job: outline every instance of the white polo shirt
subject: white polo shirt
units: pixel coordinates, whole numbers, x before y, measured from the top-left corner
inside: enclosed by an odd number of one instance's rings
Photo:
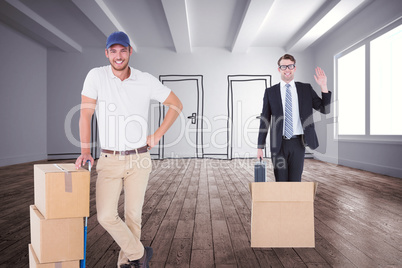
[[[158,101],[163,103],[172,91],[153,76],[130,67],[131,72],[130,77],[122,81],[117,77],[113,73],[110,65],[102,67],[94,68],[88,73],[83,86],[82,95],[97,100],[96,111],[101,148],[104,149],[120,151],[138,148],[146,145],[146,140],[148,133],[148,114],[151,99]]]

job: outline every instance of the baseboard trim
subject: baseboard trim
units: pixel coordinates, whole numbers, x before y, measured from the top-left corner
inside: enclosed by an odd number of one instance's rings
[[[5,158],[1,158],[0,161],[0,166],[5,166],[24,163],[30,162],[43,160],[47,160],[47,154],[45,153],[42,154],[37,154],[23,155]]]
[[[402,168],[399,168],[381,165],[365,162],[359,161],[343,158],[334,157],[323,155],[318,155],[320,156],[315,155],[315,159],[326,162],[336,164],[367,171],[380,174],[394,177],[398,178],[402,178]]]
[[[371,163],[362,162],[354,160],[346,159],[342,158],[344,159],[339,159],[339,164],[342,165],[354,168],[372,172],[389,176],[400,178],[402,178],[402,168],[398,168],[387,166],[379,165]]]
[[[61,154],[48,154],[47,157],[48,160],[54,160],[61,159],[59,160],[66,159],[75,159],[79,157],[80,155],[80,153],[65,153]]]

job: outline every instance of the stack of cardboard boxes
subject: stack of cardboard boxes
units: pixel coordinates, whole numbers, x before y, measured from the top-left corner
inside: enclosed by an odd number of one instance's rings
[[[45,164],[34,166],[34,184],[35,204],[30,206],[31,245],[29,243],[29,262],[31,268],[37,267],[38,268],[52,267],[63,268],[80,268],[80,261],[84,255],[84,226],[83,217],[89,217],[89,197],[90,175],[88,170],[81,168],[77,170],[74,164]]]

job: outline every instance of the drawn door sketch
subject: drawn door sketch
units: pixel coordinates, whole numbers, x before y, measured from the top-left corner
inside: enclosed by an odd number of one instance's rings
[[[266,88],[271,85],[271,75],[259,76],[255,75],[251,76],[241,75],[235,75],[231,76],[228,76],[229,90],[229,117],[228,154],[228,158],[254,158],[257,154],[257,143],[260,121],[260,115],[262,111],[264,93]],[[267,137],[266,143],[265,157],[268,157],[269,147],[269,137]]]
[[[190,157],[203,158],[203,135],[202,131],[203,104],[203,93],[202,76],[180,75],[165,75],[160,77],[160,81],[174,92],[183,103],[183,110],[181,114],[161,140],[159,151],[160,158],[175,158]],[[167,108],[163,107],[161,115],[161,123],[167,111]]]
[[[158,128],[161,122],[162,116],[162,107],[163,105],[158,102],[159,101],[151,100],[149,110],[148,131],[148,135],[149,135],[155,132]],[[160,159],[161,153],[161,149],[160,142],[150,150],[151,158],[154,159]]]

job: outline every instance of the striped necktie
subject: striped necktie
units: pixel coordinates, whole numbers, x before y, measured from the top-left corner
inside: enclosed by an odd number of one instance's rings
[[[290,86],[289,84],[286,84],[286,90],[285,109],[285,136],[288,140],[289,139],[293,136],[293,129],[292,110],[292,97],[291,93]]]

